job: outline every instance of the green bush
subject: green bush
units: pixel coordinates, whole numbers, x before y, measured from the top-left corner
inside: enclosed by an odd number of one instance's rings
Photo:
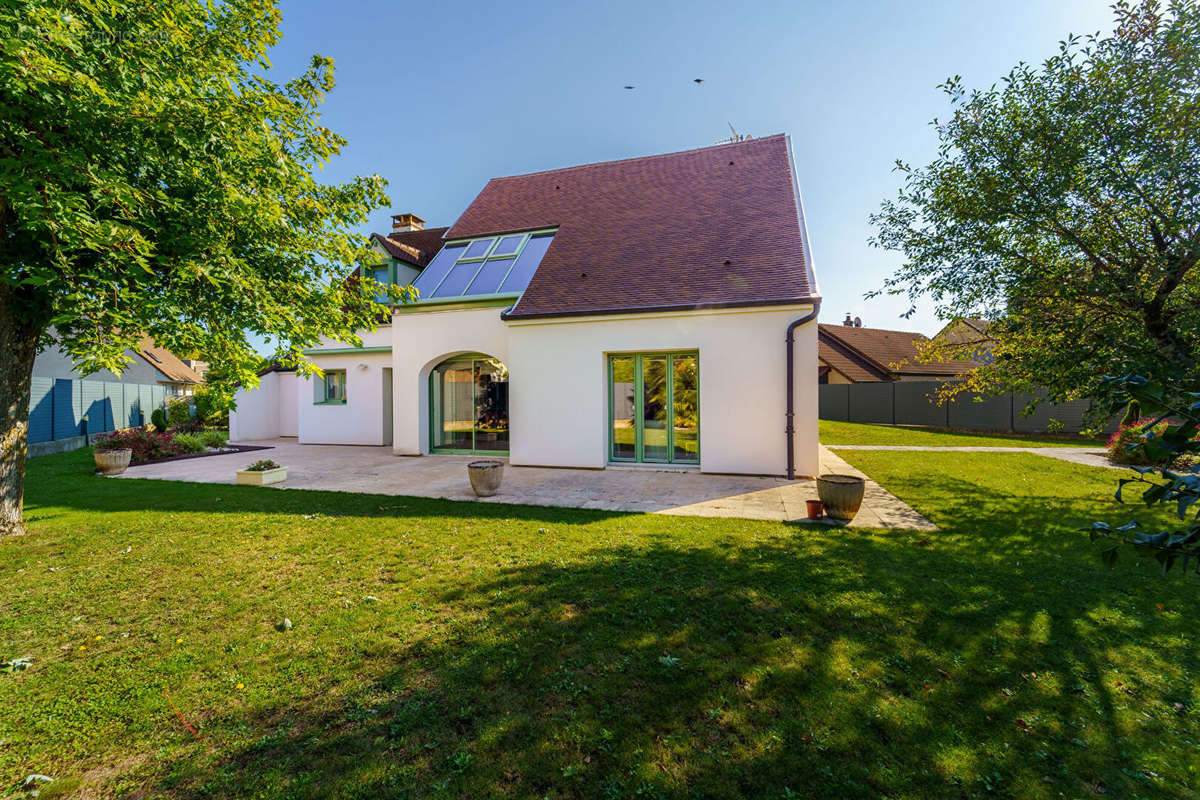
[[[197,417],[205,426],[220,428],[228,428],[229,422],[229,405],[231,398],[209,386],[203,386],[197,389],[193,397],[196,407]]]
[[[189,433],[177,433],[174,437],[174,444],[181,453],[193,453],[202,452],[207,448],[201,435]]]
[[[204,445],[209,448],[220,448],[225,446],[228,436],[227,431],[214,429],[212,430],[206,430],[200,433],[199,436]]]
[[[151,421],[153,426],[157,432],[161,433],[166,431],[168,423],[167,415],[164,409],[160,407],[153,410],[151,416]]]
[[[170,427],[175,428],[188,426],[191,422],[190,403],[185,399],[173,399],[168,402],[167,409],[167,416]]]

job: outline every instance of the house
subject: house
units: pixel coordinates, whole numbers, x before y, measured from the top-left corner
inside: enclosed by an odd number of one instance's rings
[[[916,332],[887,330],[862,327],[860,321],[852,321],[848,319],[841,325],[819,324],[818,329],[818,378],[820,384],[837,384],[875,382],[943,380],[954,377],[978,366],[978,361],[957,360],[921,362],[921,349],[928,344],[929,338]]]
[[[949,323],[932,338],[934,342],[953,346],[960,352],[981,363],[990,363],[993,359],[993,350],[994,342],[989,333],[992,322],[982,318],[960,318]]]
[[[120,375],[104,370],[86,376],[78,373],[71,358],[57,346],[49,347],[38,354],[34,364],[32,375],[36,378],[107,381],[163,387],[167,396],[180,396],[191,395],[204,382],[202,376],[168,350],[157,345],[150,336],[143,336],[137,346],[124,352],[130,363]]]
[[[367,267],[376,278],[414,285],[420,300],[391,308],[388,323],[362,334],[362,346],[330,341],[305,353],[325,374],[312,380],[271,372],[257,390],[239,392],[231,423],[233,439],[282,435],[280,408],[294,402],[300,443],[390,446],[401,457],[448,453],[508,456],[510,464],[601,469],[645,465],[719,473],[814,475],[817,471],[817,288],[789,138],[778,135],[706,148],[492,179],[449,228],[427,229],[416,215],[396,215],[392,234],[372,236],[380,261]]]

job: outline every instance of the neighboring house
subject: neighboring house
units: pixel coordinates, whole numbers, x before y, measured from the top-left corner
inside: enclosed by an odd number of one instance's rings
[[[398,456],[449,453],[508,455],[511,465],[604,468],[642,463],[728,473],[814,475],[818,470],[815,316],[819,302],[789,138],[780,135],[708,148],[492,179],[449,229],[424,230],[418,217],[398,215],[391,235],[372,237],[381,258],[374,275],[416,287],[420,301],[391,308],[390,324],[362,335],[362,347],[329,341],[307,353],[325,377],[294,380],[294,394],[277,372],[266,376],[259,390],[239,393],[230,426],[235,439],[282,435],[280,408],[295,404],[300,443],[389,445]]]
[[[978,361],[956,360],[923,363],[919,360],[921,347],[929,342],[929,338],[919,333],[868,328],[845,323],[841,325],[819,324],[819,358],[818,375],[820,384],[835,384],[877,382],[942,380],[952,378],[978,366]]]
[[[934,342],[966,347],[961,352],[977,362],[990,363],[993,359],[992,351],[994,343],[989,335],[990,321],[980,318],[962,318],[947,324],[934,338]]]
[[[86,376],[77,372],[70,357],[58,347],[50,347],[38,354],[34,364],[33,377],[120,382],[124,383],[163,386],[168,396],[181,396],[193,394],[196,388],[203,383],[203,377],[169,351],[159,346],[148,336],[144,336],[136,348],[125,351],[130,363],[120,375],[104,370]]]

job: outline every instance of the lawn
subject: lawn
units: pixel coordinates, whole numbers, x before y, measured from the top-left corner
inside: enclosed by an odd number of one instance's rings
[[[819,420],[819,434],[821,443],[827,445],[879,445],[1040,447],[1059,446],[1072,447],[1091,446],[1104,447],[1104,442],[1076,435],[994,434],[964,431],[953,431],[912,426],[894,426]]]
[[[862,452],[843,454],[944,528],[939,533],[876,533],[748,521],[654,516],[90,477],[86,453],[49,456],[31,461],[27,505],[30,535],[0,544],[0,567],[6,577],[0,643],[4,656],[33,656],[29,670],[0,676],[0,793],[11,793],[30,772],[58,777],[41,796],[220,798],[536,797],[919,798],[1193,797],[1200,778],[1198,587],[1195,581],[1162,580],[1139,561],[1104,570],[1076,527],[1096,515],[1126,518],[1110,501],[1115,473],[1022,454]]]

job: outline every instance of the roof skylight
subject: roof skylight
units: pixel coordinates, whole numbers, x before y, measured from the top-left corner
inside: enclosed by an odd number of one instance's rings
[[[452,297],[500,294],[517,294],[524,291],[551,243],[555,231],[539,231],[533,232],[489,237],[447,244],[411,284],[418,290],[420,300],[441,299]]]

